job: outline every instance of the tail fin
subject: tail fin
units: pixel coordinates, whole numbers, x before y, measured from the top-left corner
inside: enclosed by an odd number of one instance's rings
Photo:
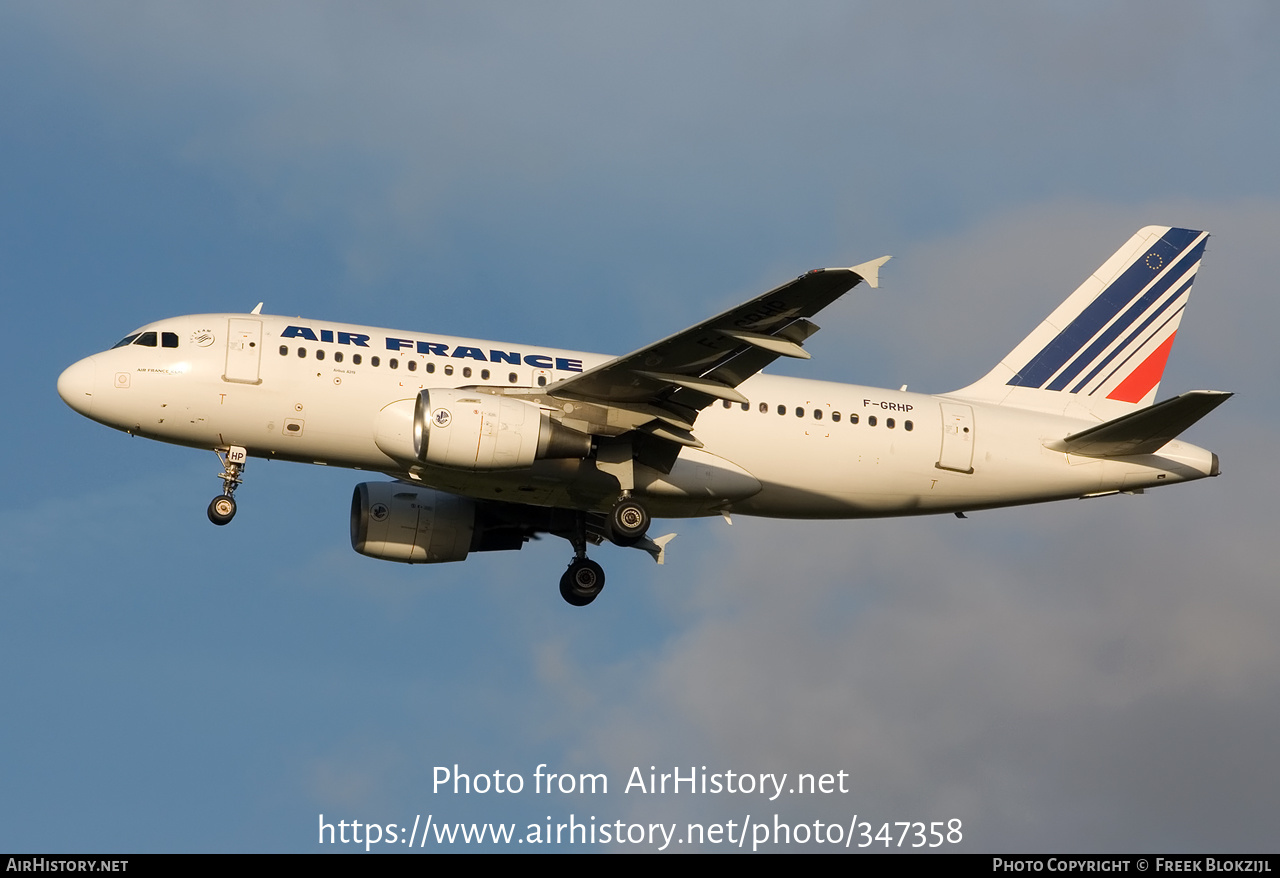
[[[1134,235],[983,379],[951,395],[1035,410],[1108,420],[1152,404],[1208,239],[1206,232],[1150,225]]]

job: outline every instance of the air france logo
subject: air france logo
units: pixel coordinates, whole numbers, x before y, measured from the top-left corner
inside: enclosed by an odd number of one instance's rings
[[[440,428],[445,428],[451,423],[451,413],[446,408],[439,408],[433,413],[432,418],[435,425]]]
[[[375,503],[370,509],[370,516],[374,521],[381,522],[387,519],[389,515],[389,509],[384,503]]]
[[[525,354],[519,351],[488,349],[466,345],[451,345],[451,343],[387,337],[385,341],[385,350],[395,352],[409,352],[421,355],[516,365],[522,364],[538,369],[553,369],[572,372],[582,372],[584,368],[581,359],[543,354]],[[281,339],[297,338],[322,343],[332,343],[370,348],[371,335],[330,329],[315,330],[306,326],[289,325],[281,333]]]

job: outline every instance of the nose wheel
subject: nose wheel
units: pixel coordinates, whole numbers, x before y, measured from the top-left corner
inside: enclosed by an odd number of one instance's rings
[[[247,450],[239,446],[230,446],[225,453],[218,449],[214,450],[223,465],[223,471],[218,477],[223,480],[223,493],[213,498],[208,507],[207,514],[211,523],[220,526],[228,524],[236,514],[236,504],[232,495],[242,481],[242,476],[247,460]]]
[[[226,495],[219,495],[210,502],[207,512],[208,518],[213,524],[221,526],[230,522],[236,513],[236,505],[233,497]]]

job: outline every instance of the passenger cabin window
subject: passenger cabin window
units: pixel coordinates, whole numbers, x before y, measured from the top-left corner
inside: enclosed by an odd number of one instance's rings
[[[820,409],[815,409],[813,413],[815,420],[821,420],[823,416],[823,411]]]
[[[453,366],[450,364],[445,365],[443,370],[445,375],[450,376],[453,374]]]
[[[425,366],[425,371],[428,373],[435,373],[435,364],[432,362],[427,362]]]
[[[371,366],[377,368],[380,364],[380,358],[377,356],[373,356],[371,359]]]
[[[362,355],[358,354],[353,354],[352,360],[354,365],[360,365],[362,362]]]
[[[281,356],[288,356],[288,349],[287,345],[281,345],[279,348],[279,352]]]
[[[316,360],[325,360],[325,351],[322,349],[318,349],[315,354]]]
[[[343,362],[344,356],[343,352],[339,351],[334,353],[334,358],[335,362],[339,362],[339,363]]]
[[[410,371],[416,371],[417,367],[417,362],[413,360],[409,360],[411,361],[407,361],[407,369]]]
[[[876,416],[872,415],[867,418],[868,426],[875,427],[877,424],[877,420]]]

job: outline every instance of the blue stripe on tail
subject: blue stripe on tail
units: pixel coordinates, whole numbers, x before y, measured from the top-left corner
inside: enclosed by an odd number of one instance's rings
[[[1201,232],[1185,229],[1171,229],[1142,256],[1138,258],[1009,381],[1009,386],[1042,387],[1070,361],[1071,365],[1055,378],[1048,389],[1061,391],[1082,371],[1089,367],[1111,341],[1140,318],[1147,308],[1188,272],[1201,258],[1207,238],[1191,248]],[[1179,262],[1159,282],[1146,288],[1173,261]],[[1091,344],[1102,329],[1128,306],[1128,311]]]

